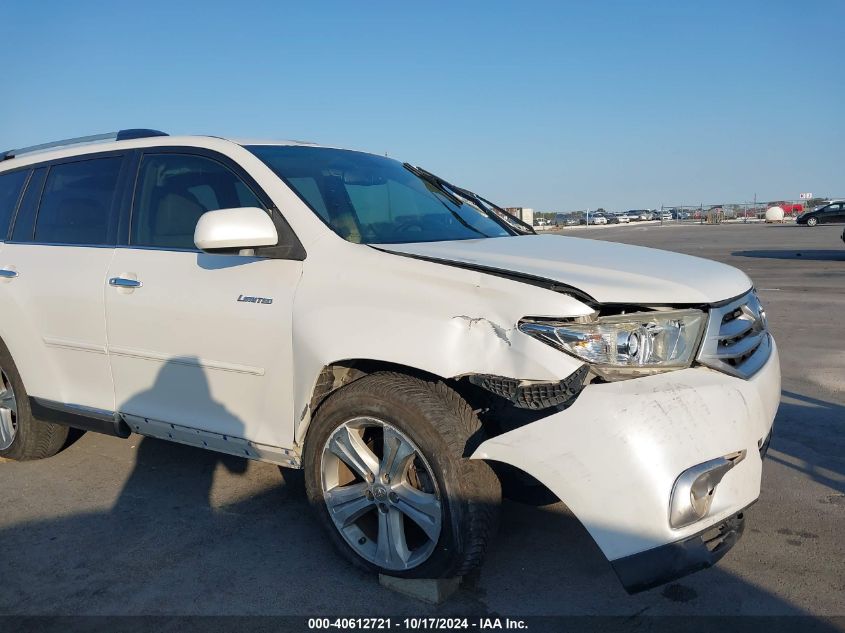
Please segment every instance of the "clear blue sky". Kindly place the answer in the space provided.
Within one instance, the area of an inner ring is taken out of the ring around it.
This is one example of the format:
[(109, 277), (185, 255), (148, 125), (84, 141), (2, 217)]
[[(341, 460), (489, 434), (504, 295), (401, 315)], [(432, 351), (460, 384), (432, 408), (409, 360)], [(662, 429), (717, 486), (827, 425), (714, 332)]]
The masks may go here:
[(845, 196), (845, 1), (805, 2), (327, 2), (35, 2), (0, 0), (0, 149), (127, 127), (153, 127), (172, 132), (255, 138), (295, 138), (383, 153), (419, 164), (500, 203), (555, 210), (603, 207), (618, 209), (686, 203), (708, 203), (797, 197), (800, 191)]

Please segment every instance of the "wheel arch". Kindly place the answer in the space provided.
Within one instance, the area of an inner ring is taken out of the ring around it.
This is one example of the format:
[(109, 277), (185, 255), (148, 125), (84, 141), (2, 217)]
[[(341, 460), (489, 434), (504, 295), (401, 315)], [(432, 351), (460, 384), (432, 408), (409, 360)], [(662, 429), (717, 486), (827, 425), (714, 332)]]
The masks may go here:
[(349, 358), (328, 363), (322, 367), (315, 378), (311, 380), (310, 397), (301, 414), (296, 431), (296, 443), (302, 447), (307, 439), (310, 422), (328, 396), (339, 389), (368, 375), (378, 372), (390, 372), (399, 373), (431, 381), (448, 381), (443, 377), (419, 368), (394, 362), (369, 358)]

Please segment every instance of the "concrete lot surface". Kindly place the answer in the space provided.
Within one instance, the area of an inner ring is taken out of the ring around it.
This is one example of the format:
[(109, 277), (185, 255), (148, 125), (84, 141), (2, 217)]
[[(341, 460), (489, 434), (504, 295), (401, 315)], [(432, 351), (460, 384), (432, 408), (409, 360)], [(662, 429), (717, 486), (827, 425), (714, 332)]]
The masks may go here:
[(578, 237), (627, 242), (716, 259), (742, 268), (756, 281), (782, 355), (784, 392), (769, 460), (765, 463), (762, 497), (749, 512), (745, 536), (719, 566), (636, 596), (627, 596), (592, 540), (561, 504), (534, 506), (510, 501), (504, 505), (501, 529), (479, 574), (467, 579), (457, 596), (442, 606), (430, 606), (381, 588), (376, 578), (354, 570), (336, 554), (309, 510), (298, 473), (137, 436), (124, 440), (88, 433), (55, 458), (39, 462), (0, 464), (0, 580), (0, 614), (112, 614), (481, 615), (584, 614), (646, 615), (749, 614), (845, 615), (845, 245), (838, 239), (843, 227), (754, 226), (629, 226), (577, 230)]

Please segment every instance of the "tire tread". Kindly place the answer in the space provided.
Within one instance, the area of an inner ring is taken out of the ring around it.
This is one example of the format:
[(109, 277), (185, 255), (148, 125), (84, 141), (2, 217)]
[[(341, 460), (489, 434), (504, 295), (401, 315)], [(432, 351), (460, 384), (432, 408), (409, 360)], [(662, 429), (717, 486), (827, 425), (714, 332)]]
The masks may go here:
[(449, 575), (462, 576), (479, 566), (497, 527), (499, 506), (501, 499), (501, 486), (498, 478), (488, 464), (482, 461), (467, 459), (467, 446), (471, 439), (483, 433), (481, 422), (467, 402), (453, 389), (443, 381), (426, 380), (398, 372), (376, 372), (349, 384), (328, 397), (326, 401), (339, 397), (359, 394), (380, 397), (388, 400), (400, 393), (403, 400), (413, 402), (415, 407), (426, 413), (426, 418), (434, 427), (459, 465), (461, 484), (468, 499), (468, 534), (462, 534), (463, 544), (461, 559)]

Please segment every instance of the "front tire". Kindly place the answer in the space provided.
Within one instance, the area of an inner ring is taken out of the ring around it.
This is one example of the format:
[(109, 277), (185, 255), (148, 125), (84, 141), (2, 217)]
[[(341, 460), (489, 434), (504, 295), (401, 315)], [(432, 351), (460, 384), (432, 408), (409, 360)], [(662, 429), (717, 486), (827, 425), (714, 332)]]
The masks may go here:
[(396, 373), (381, 372), (366, 376), (332, 394), (317, 410), (306, 443), (304, 456), (306, 489), (309, 500), (338, 548), (351, 562), (367, 570), (401, 577), (432, 578), (461, 576), (478, 566), (496, 527), (502, 491), (497, 477), (485, 462), (465, 458), (483, 438), (480, 422), (468, 404), (445, 383), (428, 381)]
[(812, 217), (807, 220), (807, 226), (812, 227), (816, 226), (818, 222), (817, 218), (813, 217)]
[(64, 426), (43, 422), (33, 418), (29, 404), (29, 399), (15, 364), (7, 348), (0, 341), (0, 457), (20, 461), (39, 459), (53, 456), (63, 448), (68, 436), (68, 428)]

